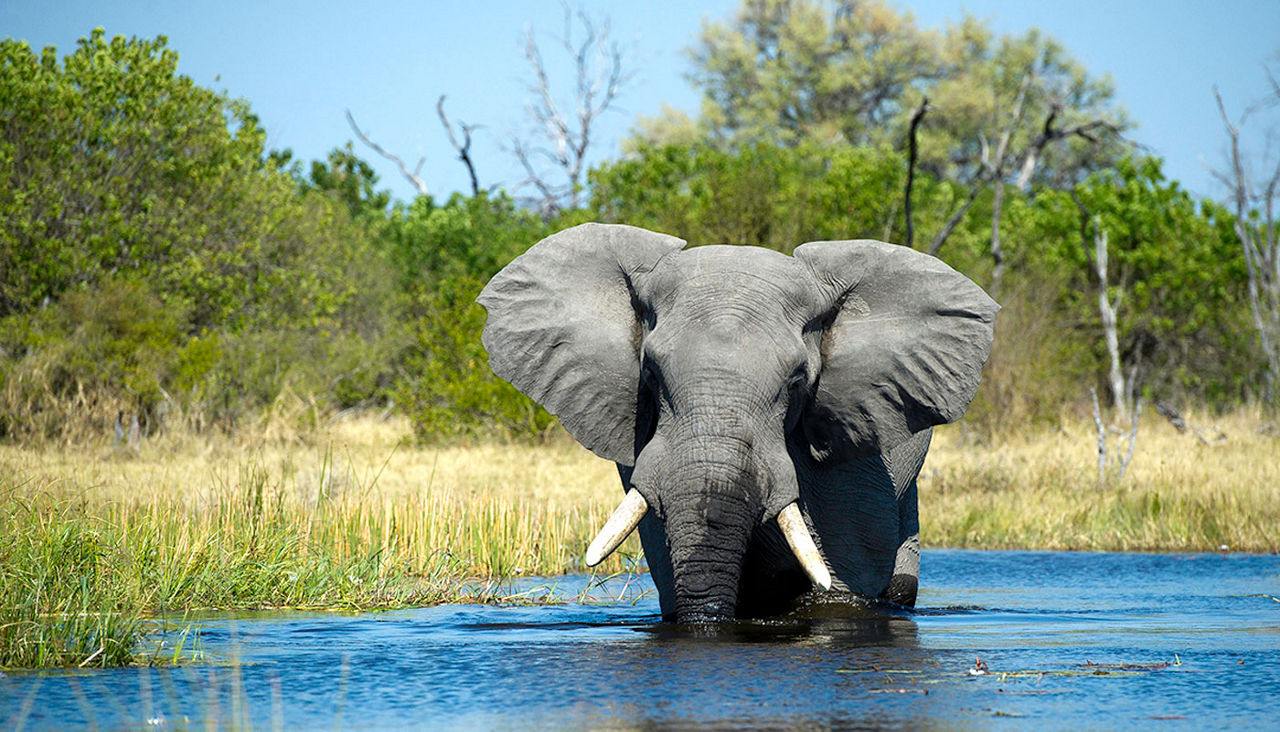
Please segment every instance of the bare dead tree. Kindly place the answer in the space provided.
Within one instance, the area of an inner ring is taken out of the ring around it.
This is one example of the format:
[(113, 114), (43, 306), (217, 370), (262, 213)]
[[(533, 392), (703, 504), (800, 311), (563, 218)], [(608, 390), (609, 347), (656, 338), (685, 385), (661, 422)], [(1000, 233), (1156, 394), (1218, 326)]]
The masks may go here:
[[(1108, 484), (1108, 476), (1114, 474), (1116, 482), (1122, 481), (1133, 456), (1143, 402), (1138, 383), (1138, 364), (1131, 364), (1127, 378), (1124, 371), (1118, 336), (1118, 312), (1123, 301), (1124, 289), (1119, 286), (1113, 298), (1110, 294), (1108, 233), (1102, 226), (1100, 215), (1091, 215), (1074, 193), (1072, 197), (1082, 215), (1082, 237), (1086, 256), (1098, 284), (1097, 305), (1109, 362), (1108, 383), (1112, 398), (1112, 419), (1109, 424), (1105, 423), (1099, 404), (1096, 389), (1090, 387), (1098, 449), (1099, 487)], [(1114, 446), (1108, 443), (1108, 434), (1116, 436)]]
[(453, 127), (444, 110), (445, 95), (440, 95), (437, 104), (437, 111), (452, 146), (458, 154), (458, 158), (465, 166), (468, 172), (473, 196), (478, 195), (480, 190), (474, 163), (471, 157), (470, 152), (472, 141), (472, 132), (482, 126), (459, 121), (458, 128), (462, 135), (462, 142), (460, 143), (455, 135)]
[(364, 131), (360, 129), (350, 111), (346, 109), (346, 118), (353, 131), (362, 142), (384, 158), (393, 162), (397, 165), (403, 177), (413, 185), (419, 195), (425, 196), (429, 194), (427, 186), (420, 174), (426, 158), (420, 158), (411, 172), (401, 158), (384, 149), (370, 138)]
[(1121, 131), (1113, 124), (1105, 120), (1097, 119), (1063, 128), (1055, 128), (1054, 124), (1062, 110), (1061, 104), (1055, 102), (1050, 108), (1041, 132), (1028, 146), (1015, 185), (1024, 191), (1028, 188), (1046, 146), (1055, 141), (1075, 136), (1086, 140), (1093, 144), (1098, 144), (1102, 141), (1095, 133), (1100, 130), (1117, 136)]
[(1093, 225), (1094, 253), (1092, 263), (1098, 282), (1098, 310), (1103, 329), (1104, 340), (1109, 359), (1108, 379), (1114, 407), (1120, 420), (1125, 420), (1128, 412), (1127, 398), (1128, 392), (1121, 363), (1117, 324), (1117, 314), (1123, 299), (1124, 289), (1118, 289), (1113, 299), (1108, 293), (1108, 234), (1101, 226), (1100, 217), (1095, 217)]
[[(1095, 389), (1090, 387), (1097, 438), (1099, 487), (1105, 487), (1108, 483), (1108, 475), (1114, 473), (1116, 483), (1122, 481), (1133, 456), (1139, 425), (1139, 417), (1143, 400), (1138, 396), (1127, 432), (1114, 425), (1105, 425)], [(1114, 446), (1108, 444), (1108, 433), (1115, 435), (1116, 439)]]
[[(611, 39), (609, 21), (596, 22), (581, 8), (574, 12), (567, 4), (564, 8), (564, 28), (559, 47), (573, 60), (575, 86), (570, 110), (561, 106), (553, 92), (536, 36), (531, 28), (526, 34), (525, 57), (532, 69), (531, 100), (525, 108), (534, 130), (529, 138), (512, 139), (512, 150), (526, 172), (526, 178), (518, 187), (531, 184), (537, 191), (537, 204), (546, 219), (565, 208), (576, 208), (580, 203), (586, 169), (586, 159), (600, 117), (615, 106), (620, 89), (629, 79), (621, 50)], [(581, 28), (580, 41), (574, 38), (575, 24)]]
[(912, 194), (918, 155), (918, 129), (929, 109), (928, 98), (924, 97), (912, 116), (909, 127), (908, 142), (908, 164), (904, 195), (904, 210), (906, 230), (905, 245), (913, 248), (914, 236), (914, 226), (912, 206)]
[(1249, 175), (1244, 154), (1241, 149), (1241, 130), (1250, 116), (1265, 107), (1280, 104), (1280, 85), (1268, 68), (1267, 73), (1272, 95), (1246, 109), (1235, 124), (1231, 121), (1218, 88), (1214, 89), (1215, 99), (1226, 129), (1229, 145), (1229, 171), (1213, 171), (1214, 176), (1228, 188), (1235, 215), (1235, 231), (1243, 249), (1247, 265), (1249, 298), (1252, 315), (1268, 365), (1268, 389), (1271, 400), (1276, 400), (1280, 387), (1280, 223), (1276, 219), (1276, 208), (1280, 201), (1280, 156), (1275, 162), (1274, 170), (1262, 179)]
[(1005, 261), (1000, 229), (1002, 218), (1006, 179), (1016, 160), (1022, 158), (1014, 184), (1023, 191), (1028, 188), (1048, 146), (1058, 141), (1077, 137), (1099, 145), (1102, 131), (1117, 136), (1121, 131), (1112, 123), (1101, 118), (1063, 127), (1056, 126), (1064, 108), (1061, 102), (1055, 101), (1050, 105), (1040, 132), (1020, 151), (1015, 149), (1013, 143), (1026, 111), (1028, 92), (1040, 76), (1034, 69), (1023, 76), (1008, 117), (1000, 130), (993, 148), (985, 136), (980, 135), (981, 154), (968, 196), (947, 221), (931, 242), (929, 252), (935, 256), (985, 187), (991, 186), (993, 193), (990, 246), (993, 265), (990, 291), (993, 296), (998, 296), (1005, 267)]
[(1034, 73), (1028, 73), (1022, 78), (1009, 119), (1000, 131), (994, 153), (985, 135), (979, 134), (981, 152), (976, 173), (966, 201), (955, 211), (932, 241), (929, 252), (935, 256), (981, 192), (989, 185), (994, 185), (996, 199), (993, 204), (992, 253), (994, 263), (991, 290), (993, 297), (997, 295), (1003, 270), (1003, 254), (999, 237), (999, 223), (1003, 193), (1003, 180), (1009, 157), (1009, 145), (1022, 119), (1028, 89), (1034, 77)]
[[(1004, 179), (1010, 143), (1023, 115), (1027, 90), (1035, 74), (1030, 73), (1023, 77), (1009, 123), (1001, 132), (993, 162), (989, 162), (990, 180), (993, 186), (993, 204), (990, 247), (993, 263), (990, 291), (993, 298), (998, 297), (1004, 269), (1004, 258), (1000, 233), (1000, 225), (1002, 217), (1002, 206), (1005, 189)], [(983, 140), (984, 149), (983, 158), (987, 160), (986, 141)]]

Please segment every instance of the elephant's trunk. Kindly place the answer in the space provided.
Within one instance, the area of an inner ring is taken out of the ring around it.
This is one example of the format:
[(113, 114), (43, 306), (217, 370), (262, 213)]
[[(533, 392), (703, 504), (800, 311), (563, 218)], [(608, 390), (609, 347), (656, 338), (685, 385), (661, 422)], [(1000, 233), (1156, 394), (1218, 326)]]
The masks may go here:
[(700, 453), (697, 460), (676, 463), (666, 477), (662, 491), (663, 515), (675, 588), (675, 608), (678, 622), (711, 622), (733, 619), (743, 563), (752, 531), (760, 520), (762, 511), (756, 478), (747, 468), (749, 461), (736, 452), (747, 447), (728, 440), (710, 458), (706, 452)]

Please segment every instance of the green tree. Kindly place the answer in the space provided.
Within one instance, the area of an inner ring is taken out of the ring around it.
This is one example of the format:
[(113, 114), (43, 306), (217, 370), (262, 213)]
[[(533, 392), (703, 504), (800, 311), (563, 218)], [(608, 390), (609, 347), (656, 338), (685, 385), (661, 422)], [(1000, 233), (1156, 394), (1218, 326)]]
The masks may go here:
[(407, 343), (396, 356), (396, 374), (390, 394), (412, 421), (416, 435), (424, 440), (482, 436), (533, 437), (543, 435), (554, 421), (545, 411), (491, 372), (479, 338), (486, 318), (483, 308), (474, 302), (484, 284), (498, 270), (557, 227), (544, 224), (538, 214), (518, 208), (504, 193), (493, 197), (483, 192), (470, 198), (456, 194), (441, 206), (428, 196), (419, 196), (408, 206), (397, 206), (391, 216), (383, 243), (387, 257), (398, 277), (397, 284), (408, 300)]
[(1100, 332), (1093, 301), (1095, 288), (1091, 258), (1095, 225), (1108, 234), (1110, 298), (1120, 296), (1123, 306), (1118, 323), (1122, 361), (1139, 366), (1139, 380), (1158, 397), (1192, 398), (1203, 403), (1224, 405), (1246, 398), (1264, 366), (1248, 327), (1246, 265), (1232, 236), (1232, 217), (1210, 201), (1196, 201), (1184, 188), (1165, 179), (1158, 158), (1122, 159), (1114, 171), (1099, 172), (1068, 192), (1044, 193), (1032, 202), (1019, 203), (1010, 215), (1017, 239), (1011, 238), (1011, 253), (1020, 269), (1055, 270), (1072, 273), (1062, 289), (1062, 310), (1083, 326), (1081, 338), (1095, 353), (1098, 374), (1103, 373)]
[(384, 218), (391, 201), (390, 192), (376, 189), (379, 177), (371, 165), (354, 153), (353, 144), (349, 141), (342, 147), (333, 149), (328, 155), (326, 161), (311, 161), (309, 176), (299, 182), (304, 191), (312, 190), (327, 191), (347, 205), (352, 218), (359, 219), (369, 217)]
[(928, 83), (940, 77), (944, 69), (937, 54), (938, 36), (917, 28), (910, 14), (900, 14), (882, 0), (866, 2), (795, 0), (745, 0), (729, 22), (705, 22), (700, 37), (689, 53), (695, 67), (690, 79), (704, 92), (702, 115), (708, 138), (722, 144), (766, 142), (790, 147), (805, 141), (870, 145), (898, 143), (897, 121), (903, 111)]
[[(1002, 221), (1006, 184), (1025, 191), (1034, 183), (1064, 189), (1114, 162), (1123, 151), (1118, 135), (1128, 126), (1124, 112), (1114, 104), (1110, 80), (1089, 75), (1058, 43), (1035, 29), (1019, 36), (998, 36), (985, 24), (969, 16), (936, 32), (919, 29), (909, 13), (900, 13), (881, 0), (745, 0), (731, 20), (707, 22), (690, 54), (695, 68), (690, 78), (703, 92), (701, 139), (722, 150), (764, 143), (790, 148), (805, 144), (885, 147), (904, 152), (913, 148), (912, 164), (951, 186), (934, 187), (932, 205), (943, 205), (944, 216), (931, 223), (926, 206), (913, 206), (912, 229), (920, 228), (934, 254), (976, 213), (972, 206), (986, 203), (991, 289), (997, 289), (1004, 269)], [(688, 141), (692, 122), (678, 113), (666, 112), (662, 118), (639, 120), (626, 149)], [(915, 210), (926, 212), (924, 225), (915, 226)]]
[[(265, 152), (263, 131), (246, 103), (200, 87), (177, 72), (178, 57), (163, 39), (106, 38), (99, 28), (60, 62), (53, 47), (37, 55), (24, 42), (0, 40), (0, 357), (3, 361), (0, 432), (11, 434), (42, 413), (55, 431), (79, 414), (127, 407), (151, 413), (162, 400), (187, 398), (197, 412), (218, 401), (220, 414), (232, 415), (274, 398), (292, 379), (298, 389), (322, 395), (349, 359), (337, 353), (364, 352), (386, 333), (395, 304), (385, 261), (364, 227), (353, 222), (348, 202), (317, 191), (299, 191), (296, 181), (281, 168), (289, 156)], [(305, 344), (293, 359), (284, 356), (286, 343)]]
[(789, 252), (804, 241), (833, 238), (890, 238), (902, 212), (895, 204), (902, 162), (896, 154), (885, 149), (829, 148), (808, 144), (789, 149), (760, 143), (728, 151), (700, 143), (641, 148), (628, 158), (600, 166), (592, 172), (592, 206), (597, 218), (646, 227), (676, 235), (694, 244), (748, 244)]

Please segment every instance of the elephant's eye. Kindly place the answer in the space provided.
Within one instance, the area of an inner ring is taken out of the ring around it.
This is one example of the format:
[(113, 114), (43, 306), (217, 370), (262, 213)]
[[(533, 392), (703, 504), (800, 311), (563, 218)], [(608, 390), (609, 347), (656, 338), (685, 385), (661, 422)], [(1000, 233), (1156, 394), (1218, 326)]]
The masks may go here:
[(807, 388), (809, 380), (806, 368), (802, 365), (795, 370), (788, 381), (788, 389), (793, 392), (799, 391)]
[(651, 387), (656, 386), (659, 382), (659, 377), (658, 368), (655, 362), (650, 358), (644, 358), (641, 367), (641, 380), (643, 384)]

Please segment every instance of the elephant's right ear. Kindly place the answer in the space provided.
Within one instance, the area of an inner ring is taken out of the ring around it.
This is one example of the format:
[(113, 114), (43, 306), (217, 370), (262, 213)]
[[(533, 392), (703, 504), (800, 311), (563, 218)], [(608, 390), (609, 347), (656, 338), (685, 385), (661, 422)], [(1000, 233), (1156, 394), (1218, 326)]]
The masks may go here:
[(823, 418), (813, 423), (838, 426), (832, 435), (863, 454), (891, 449), (922, 429), (959, 419), (973, 397), (992, 342), (994, 317), (1000, 307), (974, 283), (938, 259), (910, 248), (872, 240), (811, 242), (796, 248), (794, 257), (809, 266), (825, 295), (818, 308), (829, 311), (821, 346), (823, 365), (811, 409)]
[(536, 244), (493, 277), (476, 300), (489, 311), (482, 337), (493, 371), (560, 418), (561, 423), (572, 436), (599, 456), (630, 466), (634, 461), (641, 328), (635, 280), (644, 277), (664, 256), (685, 246), (683, 239), (624, 225), (583, 224), (552, 235)]

